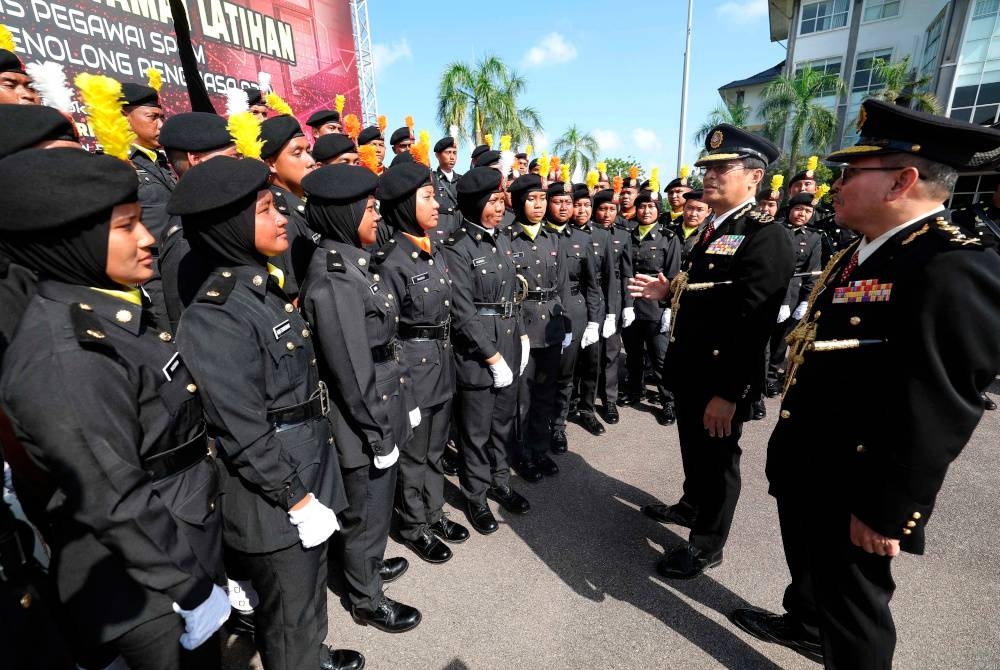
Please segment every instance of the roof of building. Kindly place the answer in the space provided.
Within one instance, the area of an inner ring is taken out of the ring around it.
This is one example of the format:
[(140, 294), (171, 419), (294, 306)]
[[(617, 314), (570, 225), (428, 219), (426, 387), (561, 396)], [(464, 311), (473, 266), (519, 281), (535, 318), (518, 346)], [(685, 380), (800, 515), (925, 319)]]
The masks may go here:
[(768, 0), (768, 5), (770, 38), (772, 42), (788, 39), (789, 35), (791, 19), (795, 4), (793, 0)]
[(744, 79), (734, 81), (719, 87), (720, 92), (722, 90), (736, 88), (744, 88), (755, 85), (766, 84), (781, 75), (786, 61), (782, 61), (772, 67)]

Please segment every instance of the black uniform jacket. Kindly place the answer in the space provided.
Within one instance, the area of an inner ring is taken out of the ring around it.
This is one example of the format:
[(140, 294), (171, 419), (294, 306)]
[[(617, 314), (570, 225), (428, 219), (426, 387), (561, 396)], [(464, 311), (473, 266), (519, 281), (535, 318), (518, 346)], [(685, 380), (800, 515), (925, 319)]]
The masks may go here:
[(579, 340), (588, 322), (599, 323), (603, 318), (605, 311), (597, 265), (597, 259), (593, 249), (593, 236), (589, 228), (580, 228), (568, 222), (561, 232), (550, 225), (549, 232), (558, 238), (562, 262), (566, 268), (570, 296), (568, 302), (564, 302), (565, 313), (569, 317), (575, 342)]
[(454, 171), (450, 182), (438, 168), (432, 172), (433, 184), (435, 188), (435, 195), (439, 205), (439, 217), (437, 226), (428, 232), (431, 239), (442, 244), (453, 232), (457, 231), (464, 220), (458, 208), (456, 182), (462, 175)]
[(14, 333), (22, 315), (35, 291), (37, 278), (33, 272), (22, 266), (12, 262), (4, 256), (0, 255), (0, 318), (0, 363), (6, 349)]
[[(522, 318), (532, 349), (561, 344), (565, 335), (571, 328), (563, 305), (569, 303), (570, 293), (566, 264), (560, 261), (559, 239), (556, 232), (548, 230), (543, 222), (534, 241), (519, 223), (514, 223), (504, 232), (508, 234), (511, 242), (512, 257), (517, 268), (517, 272), (527, 283), (529, 295), (522, 304)], [(540, 299), (530, 291), (545, 290), (545, 299)]]
[(139, 185), (138, 196), (143, 223), (153, 237), (160, 243), (168, 227), (168, 216), (166, 212), (166, 206), (177, 180), (167, 165), (165, 157), (157, 151), (158, 161), (151, 161), (145, 152), (133, 145), (129, 158), (137, 173)]
[(373, 349), (397, 348), (398, 300), (384, 279), (372, 270), (369, 253), (353, 246), (323, 239), (314, 254), (303, 289), (302, 312), (314, 329), (322, 377), (330, 387), (332, 399), (331, 418), (341, 467), (356, 468), (370, 464), (374, 455), (387, 456), (394, 447), (404, 448), (410, 433), (406, 396), (410, 383), (397, 355), (374, 363)]
[(293, 298), (297, 296), (320, 236), (309, 228), (305, 218), (305, 202), (294, 194), (279, 187), (271, 185), (270, 189), (273, 195), (275, 207), (287, 220), (288, 249), (278, 257), (278, 261), (272, 260), (271, 263), (282, 269), (285, 274), (283, 291)]
[[(449, 273), (452, 279), (452, 341), (457, 368), (457, 383), (465, 387), (492, 387), (493, 379), (485, 360), (499, 352), (512, 371), (518, 371), (521, 361), (520, 337), (524, 334), (519, 305), (514, 304), (514, 297), (518, 287), (517, 273), (509, 238), (499, 230), (491, 234), (478, 225), (465, 221), (463, 226), (450, 237), (442, 248), (448, 262)], [(497, 315), (478, 313), (482, 310), (501, 313)]]
[[(831, 351), (808, 351), (783, 400), (779, 420), (769, 444), (767, 470), (772, 495), (793, 491), (827, 497), (882, 535), (900, 539), (903, 551), (923, 553), (925, 527), (949, 466), (968, 441), (984, 411), (980, 396), (1000, 370), (1000, 366), (1000, 257), (958, 231), (941, 212), (906, 227), (881, 246), (844, 281), (839, 279), (857, 241), (838, 260), (810, 312), (817, 326), (816, 341), (860, 340), (862, 346)], [(837, 420), (830, 422), (831, 408), (836, 408)]]
[(702, 235), (712, 216), (711, 211), (704, 221), (688, 236), (684, 238), (684, 233), (683, 218), (669, 226), (676, 236), (681, 245), (681, 260), (682, 266), (687, 260), (691, 251)]
[(735, 402), (764, 387), (764, 366), (761, 362), (761, 354), (769, 338), (793, 271), (793, 256), (788, 231), (769, 216), (758, 211), (750, 201), (720, 223), (707, 243), (699, 240), (692, 251), (685, 268), (689, 283), (712, 282), (731, 282), (700, 291), (685, 291), (681, 296), (665, 361), (667, 376), (675, 389), (689, 389)]
[[(633, 271), (637, 274), (644, 274), (656, 277), (659, 272), (671, 280), (680, 272), (681, 260), (681, 246), (676, 234), (672, 230), (655, 225), (640, 241), (638, 225), (631, 232), (631, 242)], [(665, 308), (658, 301), (639, 298), (634, 301), (634, 305), (636, 320), (660, 321)]]
[(177, 337), (178, 345), (193, 374), (202, 397), (211, 433), (218, 437), (223, 487), (222, 499), (226, 545), (246, 553), (273, 552), (299, 543), (298, 533), (289, 520), (286, 511), (310, 492), (322, 503), (337, 513), (347, 506), (327, 419), (319, 418), (278, 426), (267, 413), (303, 404), (316, 395), (319, 381), (311, 330), (272, 277), (262, 267), (238, 266), (217, 269), (205, 282), (194, 301), (182, 315)]
[[(37, 485), (18, 490), (26, 509), (41, 513), (32, 518), (52, 550), (52, 567), (59, 596), (78, 639), (94, 642), (112, 640), (141, 623), (171, 612), (172, 601), (190, 610), (209, 596), (213, 582), (221, 581), (221, 520), (215, 506), (219, 490), (218, 472), (209, 457), (200, 401), (193, 381), (168, 334), (151, 327), (152, 318), (139, 305), (80, 286), (47, 280), (39, 283), (6, 356), (0, 396), (26, 457), (37, 470), (29, 476)], [(155, 481), (147, 472), (153, 457), (183, 446), (190, 459), (182, 471), (160, 472)]]
[(398, 232), (372, 256), (373, 271), (396, 297), (399, 320), (399, 335), (401, 342), (401, 361), (412, 379), (412, 392), (418, 407), (429, 408), (451, 399), (455, 386), (455, 364), (449, 340), (421, 335), (415, 336), (413, 329), (423, 327), (450, 326), (452, 283), (446, 259), (439, 246), (431, 244), (431, 254), (427, 254), (402, 233)]
[(605, 229), (598, 225), (590, 223), (585, 227), (591, 234), (592, 249), (595, 255), (598, 285), (602, 294), (604, 305), (603, 317), (609, 314), (620, 315), (622, 307), (622, 285), (619, 272), (620, 252), (616, 253), (615, 247), (621, 244), (614, 245), (612, 230)]
[[(798, 226), (788, 225), (794, 257), (794, 274), (817, 271), (821, 269), (822, 245), (822, 234), (805, 226)], [(793, 311), (800, 302), (807, 301), (816, 281), (816, 276), (807, 276), (803, 277), (791, 277), (783, 304), (789, 306)]]
[[(634, 308), (634, 299), (628, 291), (628, 280), (634, 276), (631, 232), (625, 227), (616, 223), (607, 229), (611, 235), (612, 250), (616, 259), (615, 269), (616, 277), (620, 279), (622, 296), (621, 303), (622, 310), (630, 307)], [(619, 325), (621, 322), (621, 317), (619, 317)]]
[(1000, 242), (1000, 208), (988, 201), (981, 201), (977, 203), (955, 209), (951, 213), (952, 222), (961, 228), (966, 235), (979, 237), (982, 244), (996, 248)]

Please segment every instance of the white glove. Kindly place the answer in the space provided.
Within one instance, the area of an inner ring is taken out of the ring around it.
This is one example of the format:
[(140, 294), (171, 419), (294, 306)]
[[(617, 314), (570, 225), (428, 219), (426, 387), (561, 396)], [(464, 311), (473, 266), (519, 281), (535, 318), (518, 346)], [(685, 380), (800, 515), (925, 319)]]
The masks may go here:
[(672, 310), (668, 308), (664, 310), (661, 316), (659, 332), (662, 333), (666, 333), (669, 328), (671, 320), (672, 314)]
[(572, 332), (565, 332), (564, 338), (561, 344), (561, 352), (565, 350), (569, 346), (572, 341), (573, 337)]
[(394, 465), (398, 459), (399, 453), (398, 447), (394, 445), (393, 450), (386, 456), (375, 455), (373, 461), (376, 468), (382, 470), (386, 469)]
[(180, 637), (180, 643), (185, 649), (192, 650), (197, 648), (212, 636), (229, 618), (231, 611), (231, 606), (228, 595), (219, 585), (213, 585), (212, 590), (208, 598), (191, 610), (184, 610), (174, 601), (173, 606), (173, 611), (183, 617), (185, 624), (185, 631)]
[(530, 353), (530, 339), (527, 337), (521, 337), (521, 358), (519, 375), (523, 375), (529, 361)]
[(298, 530), (300, 541), (304, 548), (308, 549), (319, 545), (326, 541), (330, 536), (340, 528), (339, 524), (334, 512), (320, 502), (310, 493), (308, 502), (303, 508), (288, 511), (288, 515), (291, 522)]
[(419, 408), (415, 408), (409, 412), (409, 419), (411, 426), (411, 428), (415, 428), (419, 426), (421, 421), (421, 413)]
[(781, 305), (777, 318), (777, 323), (782, 323), (790, 317), (791, 313), (791, 309), (789, 305)]
[(792, 318), (796, 320), (801, 320), (805, 315), (808, 305), (808, 301), (800, 302), (792, 314)]
[(627, 307), (622, 310), (622, 327), (625, 328), (629, 327), (635, 320), (635, 312), (633, 307)]
[(498, 388), (502, 388), (510, 385), (513, 381), (513, 373), (504, 359), (501, 357), (497, 363), (488, 365), (493, 378), (493, 387)]
[(614, 335), (617, 331), (616, 325), (617, 315), (613, 314), (608, 314), (605, 319), (602, 328), (601, 336), (606, 339)]
[(600, 340), (599, 328), (599, 324), (595, 322), (588, 322), (588, 323), (581, 337), (580, 344), (581, 348), (585, 348)]

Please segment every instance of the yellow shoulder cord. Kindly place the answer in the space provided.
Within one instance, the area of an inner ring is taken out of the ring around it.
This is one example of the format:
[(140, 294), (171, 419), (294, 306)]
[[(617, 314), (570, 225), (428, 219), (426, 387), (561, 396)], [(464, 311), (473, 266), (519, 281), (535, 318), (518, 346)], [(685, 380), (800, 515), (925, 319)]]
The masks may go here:
[(680, 303), (680, 299), (688, 284), (688, 275), (685, 271), (680, 271), (671, 282), (670, 289), (672, 293), (671, 300), (670, 342), (674, 341), (673, 333), (676, 321), (679, 313)]

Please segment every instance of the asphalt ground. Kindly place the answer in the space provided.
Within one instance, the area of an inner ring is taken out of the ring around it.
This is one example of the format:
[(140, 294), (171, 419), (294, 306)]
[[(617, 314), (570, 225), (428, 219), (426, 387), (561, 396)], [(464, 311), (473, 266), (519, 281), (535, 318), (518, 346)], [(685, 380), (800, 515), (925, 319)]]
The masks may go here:
[[(639, 513), (642, 505), (656, 501), (675, 502), (680, 495), (682, 476), (676, 426), (659, 427), (646, 406), (621, 409), (621, 422), (596, 438), (574, 424), (569, 429), (570, 453), (556, 458), (561, 474), (532, 485), (515, 476), (512, 483), (533, 505), (527, 516), (509, 515), (490, 502), (501, 525), (500, 531), (453, 546), (454, 559), (442, 565), (427, 564), (391, 539), (386, 555), (408, 557), (409, 572), (386, 589), (390, 597), (420, 608), (424, 621), (410, 633), (392, 635), (354, 624), (336, 592), (329, 592), (329, 644), (363, 651), (370, 669), (400, 668), (444, 670), (528, 668), (789, 669), (820, 667), (788, 649), (756, 641), (733, 626), (726, 617), (731, 610), (749, 604), (779, 611), (787, 576), (774, 501), (768, 494), (764, 471), (766, 444), (778, 411), (778, 399), (767, 401), (768, 418), (746, 424), (743, 437), (743, 488), (723, 564), (692, 581), (674, 582), (657, 577), (653, 567), (662, 554), (681, 544), (683, 528), (658, 524)], [(928, 528), (925, 556), (901, 555), (892, 562), (897, 589), (892, 605), (898, 635), (895, 668), (995, 669), (1000, 667), (1000, 511), (996, 500), (1000, 485), (1000, 412), (987, 412), (968, 446), (951, 468)], [(228, 642), (226, 669), (259, 668), (247, 640), (233, 637)], [(456, 477), (445, 484), (449, 517), (467, 525)], [(849, 420), (849, 415), (831, 411), (831, 420)]]

